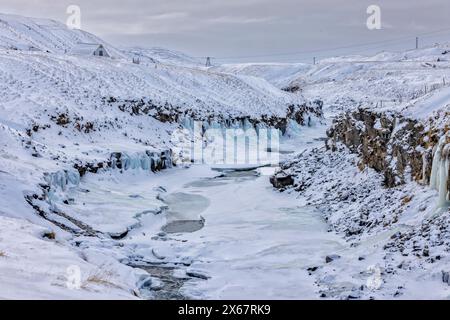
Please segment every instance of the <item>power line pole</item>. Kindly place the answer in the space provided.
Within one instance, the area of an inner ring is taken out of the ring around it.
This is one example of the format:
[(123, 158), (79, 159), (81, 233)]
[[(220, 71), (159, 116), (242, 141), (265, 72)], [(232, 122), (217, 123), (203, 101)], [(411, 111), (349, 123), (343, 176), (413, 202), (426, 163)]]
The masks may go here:
[(316, 63), (316, 57), (313, 57), (313, 65), (317, 64)]
[(416, 49), (420, 48), (419, 47), (419, 37), (416, 37)]

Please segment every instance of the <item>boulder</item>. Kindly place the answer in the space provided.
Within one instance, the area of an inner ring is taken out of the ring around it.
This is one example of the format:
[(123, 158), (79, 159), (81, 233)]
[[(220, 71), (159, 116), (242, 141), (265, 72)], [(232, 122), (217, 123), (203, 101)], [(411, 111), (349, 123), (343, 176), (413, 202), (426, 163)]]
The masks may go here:
[(294, 184), (294, 180), (292, 176), (293, 175), (288, 174), (284, 172), (280, 172), (276, 174), (272, 176), (271, 175), (270, 182), (274, 187), (278, 189), (282, 189), (286, 187), (291, 186)]
[(340, 256), (336, 254), (334, 254), (326, 256), (325, 261), (327, 262), (325, 263), (330, 263), (341, 258)]

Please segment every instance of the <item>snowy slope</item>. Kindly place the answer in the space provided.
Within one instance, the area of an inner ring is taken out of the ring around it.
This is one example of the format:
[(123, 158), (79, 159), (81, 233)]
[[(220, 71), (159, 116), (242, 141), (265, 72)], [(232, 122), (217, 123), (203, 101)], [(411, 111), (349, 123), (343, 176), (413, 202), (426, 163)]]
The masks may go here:
[[(83, 144), (96, 143), (112, 149), (140, 149), (132, 146), (139, 140), (155, 148), (162, 146), (169, 141), (167, 130), (173, 129), (173, 125), (163, 124), (151, 117), (132, 117), (118, 108), (104, 103), (105, 99), (112, 97), (121, 101), (144, 99), (157, 106), (167, 106), (180, 112), (189, 111), (199, 114), (221, 116), (225, 118), (246, 116), (257, 118), (263, 115), (285, 116), (288, 106), (305, 102), (301, 96), (280, 91), (263, 79), (227, 74), (186, 66), (191, 59), (183, 54), (161, 49), (144, 51), (149, 60), (154, 53), (159, 57), (170, 57), (157, 64), (151, 63), (133, 64), (130, 59), (114, 59), (86, 56), (75, 56), (59, 53), (80, 39), (79, 36), (92, 37), (84, 32), (67, 30), (64, 25), (51, 21), (2, 15), (4, 21), (8, 21), (9, 28), (0, 30), (0, 36), (11, 38), (10, 34), (13, 29), (17, 41), (19, 33), (43, 49), (57, 49), (57, 53), (41, 51), (0, 50), (0, 123), (6, 128), (16, 129), (23, 133), (35, 125), (46, 129), (33, 134), (35, 139), (42, 135), (44, 139), (63, 130), (58, 139), (48, 139), (39, 143), (58, 147), (61, 143), (68, 149), (71, 144), (75, 154), (79, 153)], [(69, 121), (61, 128), (55, 125), (55, 118), (62, 114), (67, 115)], [(95, 134), (88, 137), (78, 128), (93, 123)], [(78, 146), (72, 146), (73, 135), (79, 136)], [(51, 24), (52, 28), (46, 28), (42, 26)], [(168, 64), (176, 60), (178, 65)]]
[(404, 112), (409, 116), (413, 118), (423, 119), (427, 119), (432, 113), (436, 113), (441, 110), (445, 111), (450, 111), (450, 87), (445, 87), (445, 88), (429, 94), (419, 99), (410, 105), (405, 108)]
[[(381, 52), (372, 56), (353, 55), (329, 58), (318, 61), (317, 65), (307, 64), (278, 64), (274, 63), (242, 64), (225, 64), (211, 69), (233, 74), (254, 76), (263, 78), (280, 88), (290, 88), (301, 91), (304, 96), (309, 99), (321, 99), (324, 103), (324, 108), (330, 112), (341, 111), (360, 106), (402, 111), (417, 99), (424, 100), (450, 85), (450, 44), (437, 44), (437, 45), (417, 50), (410, 50), (402, 52)], [(422, 116), (430, 115), (435, 110), (446, 106), (445, 101), (440, 98), (433, 98), (433, 108), (425, 107), (429, 112)], [(442, 104), (436, 107), (435, 103)]]
[[(100, 269), (95, 263), (89, 262), (93, 253), (86, 252), (84, 256), (62, 243), (45, 239), (41, 236), (49, 230), (27, 222), (22, 219), (14, 219), (0, 216), (0, 231), (2, 238), (0, 245), (0, 280), (1, 286), (0, 299), (123, 299), (136, 299), (138, 277), (132, 273), (130, 269), (110, 258), (95, 253), (97, 260), (103, 259), (103, 263)], [(76, 290), (71, 288), (68, 282), (72, 273), (71, 269), (80, 272), (81, 287)]]
[(262, 78), (279, 88), (283, 88), (290, 84), (295, 79), (307, 73), (311, 69), (312, 65), (301, 63), (294, 64), (284, 63), (247, 63), (245, 64), (226, 64), (211, 68), (211, 70), (228, 73), (258, 77)]
[(331, 106), (333, 110), (342, 110), (359, 106), (401, 110), (416, 99), (423, 97), (433, 91), (438, 91), (449, 86), (450, 82), (450, 52), (447, 43), (429, 48), (399, 52), (383, 52), (373, 56), (362, 56), (340, 57), (322, 60), (305, 74), (292, 81), (291, 86), (300, 84), (303, 89), (302, 93), (309, 98), (315, 97), (323, 99), (326, 107)]
[(205, 64), (205, 62), (181, 52), (176, 51), (158, 47), (149, 48), (133, 47), (131, 48), (126, 48), (123, 50), (129, 53), (140, 58), (141, 63), (151, 64), (158, 63), (183, 66), (190, 67), (203, 67)]
[[(43, 172), (53, 172), (72, 166), (74, 161), (102, 161), (112, 152), (136, 152), (152, 149), (170, 149), (170, 134), (179, 124), (163, 123), (152, 117), (134, 116), (104, 102), (111, 97), (124, 101), (146, 99), (159, 106), (168, 106), (181, 112), (189, 110), (203, 115), (220, 115), (227, 119), (242, 116), (256, 118), (275, 115), (283, 117), (289, 105), (303, 103), (303, 97), (281, 91), (261, 78), (231, 75), (202, 69), (162, 63), (150, 66), (143, 64), (137, 65), (128, 60), (66, 55), (62, 53), (0, 49), (0, 125), (2, 154), (0, 158), (2, 170), (11, 176), (18, 184), (29, 185), (31, 190), (41, 181)], [(63, 50), (80, 39), (76, 36), (90, 37), (91, 35), (77, 31), (70, 31), (57, 22), (2, 15), (3, 21), (7, 21), (9, 27), (0, 30), (0, 36), (12, 40), (11, 29), (18, 40), (18, 34), (27, 35), (29, 40), (41, 48)], [(18, 201), (23, 201), (21, 191), (13, 196)], [(16, 217), (13, 210), (8, 210), (7, 214)]]
[(80, 57), (32, 52), (0, 51), (0, 75), (2, 86), (2, 95), (6, 97), (2, 102), (2, 107), (12, 109), (26, 101), (32, 102), (34, 108), (28, 108), (28, 114), (35, 108), (40, 113), (40, 107), (45, 103), (47, 108), (69, 106), (80, 107), (88, 103), (99, 104), (102, 98), (111, 96), (126, 99), (134, 99), (149, 98), (159, 105), (169, 104), (181, 110), (190, 108), (196, 110), (211, 109), (220, 114), (249, 115), (256, 117), (263, 114), (272, 115), (284, 115), (288, 105), (303, 103), (303, 98), (280, 91), (262, 79), (240, 77), (190, 68), (167, 65), (159, 65), (155, 68), (124, 61), (91, 57)]
[[(181, 124), (159, 121), (153, 116), (132, 114), (119, 108), (119, 104), (142, 100), (151, 101), (152, 105), (181, 112), (188, 111), (204, 117), (219, 116), (228, 119), (246, 116), (257, 120), (263, 116), (285, 117), (289, 106), (305, 103), (303, 96), (282, 91), (263, 79), (249, 76), (227, 74), (205, 68), (197, 64), (195, 60), (183, 54), (163, 49), (135, 49), (121, 51), (107, 44), (107, 48), (113, 53), (114, 59), (89, 56), (78, 56), (66, 54), (77, 42), (104, 43), (100, 38), (82, 31), (68, 30), (63, 24), (53, 21), (0, 14), (0, 230), (2, 240), (0, 244), (0, 298), (35, 298), (44, 299), (57, 296), (63, 298), (135, 298), (137, 283), (142, 280), (142, 271), (117, 263), (122, 258), (120, 245), (108, 237), (89, 241), (98, 241), (101, 249), (89, 247), (78, 250), (73, 248), (74, 234), (40, 217), (43, 213), (26, 203), (26, 197), (37, 199), (47, 181), (43, 177), (66, 170), (72, 170), (75, 163), (95, 163), (107, 161), (113, 152), (133, 154), (171, 149), (171, 133)], [(85, 220), (102, 230), (111, 224), (119, 224), (122, 229), (136, 223), (134, 208), (128, 206), (120, 219), (98, 206)], [(67, 267), (73, 265), (80, 267), (83, 275), (81, 291), (72, 291), (66, 287)], [(75, 229), (81, 221), (68, 218), (49, 202), (46, 214), (56, 223)], [(142, 58), (142, 64), (133, 64), (132, 59), (137, 50)], [(19, 285), (24, 277), (33, 285), (26, 287)], [(55, 239), (43, 238), (44, 234), (52, 234)], [(118, 105), (106, 103), (111, 99), (118, 101)], [(108, 217), (107, 223), (100, 222)]]
[[(119, 105), (143, 100), (159, 107), (200, 115), (205, 119), (216, 116), (225, 119), (248, 117), (257, 120), (267, 116), (285, 117), (289, 106), (304, 103), (308, 99), (323, 98), (329, 110), (345, 110), (360, 105), (414, 112), (423, 119), (431, 113), (448, 108), (449, 89), (442, 83), (450, 68), (445, 46), (403, 53), (384, 53), (371, 57), (344, 57), (325, 60), (315, 66), (300, 64), (261, 64), (229, 65), (207, 68), (195, 59), (181, 53), (163, 49), (125, 49), (121, 51), (107, 45), (116, 55), (115, 59), (64, 54), (79, 41), (105, 43), (93, 35), (80, 31), (71, 31), (58, 22), (5, 15), (0, 15), (0, 31), (0, 251), (0, 298), (49, 298), (57, 295), (62, 298), (135, 298), (138, 281), (148, 280), (149, 275), (118, 262), (129, 262), (134, 255), (160, 260), (161, 241), (151, 237), (159, 231), (165, 218), (158, 210), (164, 201), (159, 196), (167, 191), (165, 185), (185, 189), (178, 175), (151, 172), (140, 168), (142, 153), (172, 148), (171, 132), (181, 124), (160, 121), (151, 114), (133, 113)], [(124, 172), (120, 167), (97, 175), (89, 174), (78, 184), (52, 193), (52, 200), (39, 198), (48, 182), (43, 176), (64, 180), (66, 176), (51, 175), (72, 170), (75, 163), (95, 163), (107, 161), (114, 151), (133, 156), (133, 172)], [(368, 175), (357, 170), (352, 159), (339, 162), (331, 161), (331, 166), (342, 165), (342, 187), (353, 183), (347, 178), (358, 175), (363, 183), (355, 186), (358, 196), (361, 189), (382, 192), (375, 173)], [(25, 196), (47, 204), (48, 214), (54, 221), (79, 231), (77, 223), (86, 223), (103, 233), (101, 237), (76, 235), (41, 218), (37, 211), (25, 202)], [(73, 265), (80, 266), (83, 275), (81, 291), (70, 292), (66, 287), (67, 267)], [(328, 166), (318, 171), (309, 169), (321, 162), (307, 160), (304, 172), (316, 172), (320, 179), (327, 179)], [(321, 198), (330, 185), (325, 181), (321, 186), (322, 194), (311, 188), (310, 200)], [(129, 230), (134, 238), (126, 238), (129, 246), (108, 236), (125, 234)], [(264, 192), (270, 191), (267, 197), (261, 190), (259, 198), (278, 199), (260, 178)], [(321, 140), (307, 135), (301, 142), (313, 146)], [(279, 89), (290, 85), (300, 87), (300, 93), (290, 93)], [(147, 222), (149, 234), (135, 228), (142, 222)], [(278, 203), (273, 201), (274, 208), (268, 207), (267, 215), (270, 221)], [(229, 218), (212, 208), (210, 216)], [(139, 182), (152, 180), (141, 193)], [(231, 187), (228, 195), (239, 194), (239, 188)], [(260, 219), (261, 208), (254, 207), (255, 218)], [(141, 64), (131, 63), (133, 55), (141, 58)], [(24, 277), (31, 283), (30, 287), (21, 286)], [(254, 197), (242, 198), (253, 205)], [(268, 247), (272, 247), (272, 239), (267, 237)], [(233, 252), (236, 243), (232, 243), (229, 252)], [(380, 100), (386, 100), (383, 105), (376, 106)], [(355, 205), (353, 213), (362, 211)], [(152, 238), (152, 248), (147, 237)], [(295, 250), (302, 249), (295, 243)], [(360, 205), (372, 205), (363, 201)], [(200, 248), (204, 239), (198, 241)]]
[(56, 53), (70, 52), (73, 47), (80, 43), (88, 43), (103, 44), (114, 57), (124, 57), (124, 55), (118, 50), (93, 34), (80, 30), (70, 30), (62, 23), (52, 20), (23, 17), (14, 15), (0, 14), (0, 48), (7, 49), (17, 49), (26, 51), (31, 49)]
[[(33, 95), (34, 101), (58, 100), (63, 99), (68, 104), (81, 93), (97, 103), (102, 97), (112, 96), (127, 99), (151, 98), (158, 105), (169, 104), (177, 108), (212, 109), (222, 113), (253, 115), (268, 114), (283, 115), (288, 105), (304, 102), (301, 97), (280, 92), (262, 79), (254, 80), (200, 68), (198, 61), (182, 53), (158, 48), (148, 49), (128, 49), (122, 52), (109, 45), (105, 44), (108, 50), (121, 59), (112, 59), (66, 55), (78, 42), (96, 43), (106, 43), (96, 36), (80, 30), (70, 30), (64, 25), (56, 21), (1, 14), (0, 19), (0, 44), (1, 74), (3, 89), (12, 100), (5, 101), (10, 106), (23, 103), (15, 99), (29, 99), (29, 95)], [(134, 54), (140, 56), (143, 61), (142, 65), (131, 64), (131, 58)], [(38, 52), (26, 50), (7, 50), (16, 47), (23, 48), (23, 45), (40, 49)], [(30, 87), (17, 97), (10, 92), (24, 87)], [(37, 83), (42, 87), (50, 88), (51, 91), (35, 90)], [(152, 61), (161, 62), (155, 66)], [(35, 94), (43, 94), (42, 99)]]

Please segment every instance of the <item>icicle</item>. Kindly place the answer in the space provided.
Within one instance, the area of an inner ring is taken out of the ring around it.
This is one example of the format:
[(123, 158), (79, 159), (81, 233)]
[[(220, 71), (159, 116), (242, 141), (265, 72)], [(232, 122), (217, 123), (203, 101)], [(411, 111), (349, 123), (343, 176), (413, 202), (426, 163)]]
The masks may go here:
[(78, 186), (80, 182), (80, 175), (78, 171), (79, 170), (71, 170), (67, 172), (67, 179), (70, 185), (74, 186)]
[(122, 162), (122, 167), (124, 171), (125, 169), (125, 171), (129, 169), (130, 169), (131, 165), (131, 161), (129, 156), (127, 155), (129, 154), (123, 153), (122, 154), (121, 160)]
[(290, 119), (288, 119), (288, 122), (286, 130), (286, 135), (289, 136), (296, 136), (300, 135), (304, 128), (299, 124), (297, 122)]
[(430, 186), (439, 192), (438, 208), (439, 207), (441, 208), (449, 205), (448, 185), (449, 171), (449, 147), (446, 143), (446, 136), (443, 136), (440, 140), (434, 154), (433, 160), (431, 177), (430, 182)]
[(223, 124), (220, 123), (215, 120), (213, 120), (211, 124), (211, 128), (214, 129), (222, 129), (223, 131), (224, 127)]
[(192, 118), (185, 116), (187, 117), (183, 117), (183, 119), (181, 121), (181, 126), (185, 129), (190, 130), (188, 131), (193, 131), (194, 129), (194, 120)]
[(150, 169), (150, 158), (146, 155), (148, 154), (141, 154), (140, 163), (141, 168), (146, 171), (149, 171)]
[(246, 118), (245, 118), (243, 126), (244, 130), (254, 129), (254, 127), (252, 123)]
[[(160, 153), (158, 152), (147, 151), (143, 153), (140, 152), (131, 154), (125, 153), (121, 153), (120, 160), (122, 164), (122, 169), (126, 171), (131, 170), (157, 171), (157, 170), (172, 167), (172, 159), (170, 155), (170, 150), (167, 150)], [(116, 161), (112, 161), (113, 168), (116, 167)]]
[(443, 207), (448, 205), (449, 198), (448, 193), (448, 180), (449, 164), (449, 160), (448, 158), (442, 161), (441, 162), (440, 169), (440, 173), (439, 194), (439, 207)]
[(422, 183), (425, 185), (427, 183), (426, 174), (428, 163), (427, 152), (424, 152), (422, 155), (423, 164), (422, 169)]
[(52, 190), (60, 190), (65, 191), (67, 187), (78, 186), (80, 181), (80, 176), (78, 170), (62, 170), (52, 173), (48, 173), (44, 175), (44, 179), (49, 185)]

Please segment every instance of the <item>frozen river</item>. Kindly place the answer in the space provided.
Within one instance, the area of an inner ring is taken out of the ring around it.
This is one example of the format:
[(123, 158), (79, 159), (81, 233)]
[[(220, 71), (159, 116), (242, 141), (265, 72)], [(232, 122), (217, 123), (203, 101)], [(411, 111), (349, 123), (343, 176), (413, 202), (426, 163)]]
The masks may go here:
[[(119, 233), (127, 226), (132, 229), (121, 241), (129, 254), (153, 268), (147, 268), (152, 275), (176, 279), (169, 286), (162, 284), (158, 290), (177, 290), (173, 292), (156, 293), (156, 297), (184, 297), (198, 299), (283, 299), (318, 298), (318, 289), (307, 269), (323, 264), (326, 256), (341, 251), (345, 246), (340, 237), (327, 231), (327, 226), (320, 213), (315, 208), (304, 206), (295, 193), (287, 194), (276, 191), (269, 182), (269, 176), (260, 174), (260, 170), (220, 172), (211, 170), (208, 165), (194, 165), (189, 168), (176, 168), (155, 174), (140, 171), (121, 174), (114, 172), (87, 176), (81, 186), (90, 192), (79, 191), (74, 197), (83, 205), (78, 208), (78, 215), (95, 227)], [(288, 147), (298, 151), (311, 144), (311, 140), (299, 139), (297, 145)]]
[[(196, 232), (176, 233), (166, 236), (172, 240), (161, 239), (153, 245), (158, 255), (170, 260), (179, 259), (192, 263), (187, 270), (207, 276), (209, 280), (187, 281), (182, 289), (183, 294), (193, 298), (242, 299), (257, 298), (263, 299), (294, 298), (317, 298), (317, 290), (306, 268), (322, 264), (326, 255), (340, 250), (342, 245), (338, 237), (327, 231), (327, 227), (320, 214), (313, 208), (299, 206), (294, 196), (275, 192), (269, 182), (267, 176), (259, 176), (256, 171), (242, 172), (233, 172), (212, 178), (208, 167), (195, 167), (175, 175), (178, 181), (188, 181), (193, 174), (197, 179), (168, 188), (170, 198), (168, 219), (172, 220), (174, 215), (184, 220), (204, 219), (204, 227)], [(183, 214), (185, 207), (189, 213)]]
[[(214, 168), (205, 164), (184, 167), (180, 166), (155, 173), (137, 166), (124, 171), (116, 168), (85, 176), (59, 199), (54, 195), (55, 200), (65, 214), (99, 232), (99, 237), (75, 237), (74, 244), (90, 253), (89, 258), (100, 256), (148, 271), (151, 277), (125, 267), (135, 283), (138, 279), (142, 297), (152, 299), (304, 299), (329, 298), (333, 299), (384, 298), (388, 297), (415, 298), (430, 297), (424, 287), (434, 290), (441, 277), (435, 263), (432, 276), (425, 281), (426, 272), (413, 274), (400, 268), (404, 259), (384, 249), (384, 244), (399, 230), (405, 230), (415, 223), (416, 215), (405, 215), (401, 223), (380, 232), (366, 235), (356, 242), (346, 242), (345, 237), (328, 231), (329, 227), (318, 208), (307, 206), (308, 199), (291, 189), (282, 193), (273, 188), (264, 172), (270, 168), (266, 167), (254, 169), (255, 165), (231, 165), (234, 171), (224, 165)], [(278, 153), (282, 160), (312, 147), (323, 147), (323, 127), (307, 128), (283, 138), (279, 150), (274, 148), (271, 153)], [(437, 291), (436, 296), (448, 296), (448, 291)], [(442, 261), (442, 271), (447, 267)]]

